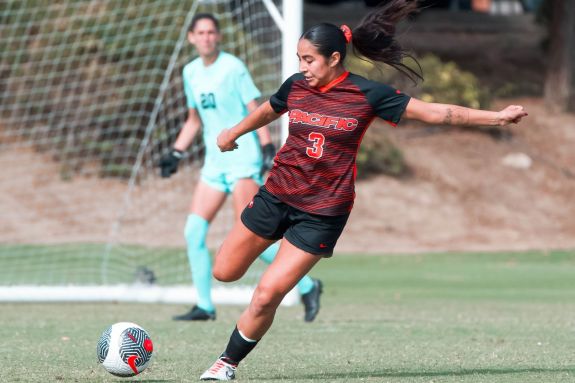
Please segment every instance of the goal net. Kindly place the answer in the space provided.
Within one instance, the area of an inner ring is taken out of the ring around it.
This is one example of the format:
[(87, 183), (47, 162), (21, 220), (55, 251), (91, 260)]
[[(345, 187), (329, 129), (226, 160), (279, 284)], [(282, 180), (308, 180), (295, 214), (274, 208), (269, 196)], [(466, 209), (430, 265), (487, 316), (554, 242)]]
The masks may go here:
[[(187, 153), (178, 172), (168, 180), (160, 178), (157, 166), (160, 157), (169, 150), (186, 117), (187, 111), (181, 76), (182, 67), (197, 55), (187, 41), (187, 27), (196, 12), (211, 12), (219, 18), (223, 37), (222, 49), (239, 57), (245, 62), (264, 98), (274, 92), (281, 82), (282, 34), (277, 23), (281, 1), (243, 0), (186, 1), (182, 0), (81, 0), (63, 1), (13, 0), (0, 2), (0, 214), (0, 300), (110, 300), (191, 302), (195, 299), (183, 236), (183, 228), (203, 158), (203, 143), (198, 138)], [(225, 289), (215, 283), (214, 300), (221, 303), (247, 302), (264, 265), (257, 260), (245, 278)], [(233, 211), (228, 203), (210, 227), (208, 246), (214, 251), (232, 225)], [(272, 138), (280, 144), (279, 126), (272, 125)]]

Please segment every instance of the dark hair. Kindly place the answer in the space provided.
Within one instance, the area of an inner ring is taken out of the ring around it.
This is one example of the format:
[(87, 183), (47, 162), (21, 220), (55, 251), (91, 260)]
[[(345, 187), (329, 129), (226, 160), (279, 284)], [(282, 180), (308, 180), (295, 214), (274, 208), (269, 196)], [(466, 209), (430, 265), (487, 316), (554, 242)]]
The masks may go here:
[[(419, 79), (423, 79), (421, 73), (403, 64), (403, 59), (408, 57), (414, 60), (421, 70), (418, 61), (401, 47), (394, 37), (397, 23), (418, 10), (417, 0), (389, 0), (384, 2), (363, 18), (359, 25), (353, 29), (351, 42), (355, 53), (371, 61), (384, 63), (391, 66), (415, 82)], [(301, 37), (311, 42), (325, 58), (329, 57), (335, 52), (340, 52), (342, 64), (346, 54), (346, 38), (343, 31), (333, 24), (321, 23), (307, 30)]]
[(197, 13), (193, 17), (187, 32), (193, 32), (194, 29), (198, 21), (202, 20), (203, 19), (207, 19), (211, 20), (214, 24), (218, 33), (220, 30), (219, 22), (217, 19), (213, 14), (209, 13)]
[(341, 56), (341, 60), (342, 64), (346, 55), (346, 39), (340, 28), (332, 24), (326, 23), (320, 23), (307, 30), (301, 37), (301, 39), (305, 39), (311, 42), (317, 49), (320, 54), (328, 59), (335, 52), (339, 52)]

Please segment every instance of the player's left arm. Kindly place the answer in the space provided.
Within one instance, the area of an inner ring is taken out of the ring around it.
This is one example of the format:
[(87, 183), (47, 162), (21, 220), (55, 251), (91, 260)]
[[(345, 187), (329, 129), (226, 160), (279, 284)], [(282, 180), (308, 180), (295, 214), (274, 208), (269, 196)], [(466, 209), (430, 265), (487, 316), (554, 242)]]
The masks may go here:
[(217, 139), (217, 144), (221, 151), (230, 151), (234, 150), (238, 147), (236, 140), (242, 135), (260, 128), (270, 123), (280, 117), (281, 114), (276, 113), (271, 106), (270, 102), (267, 101), (258, 107), (235, 126), (229, 129), (222, 130)]
[(454, 105), (435, 103), (429, 103), (413, 98), (411, 98), (405, 110), (404, 117), (408, 119), (412, 119), (424, 122), (430, 124), (457, 125), (494, 126), (503, 126), (520, 122), (522, 118), (528, 115), (522, 106), (516, 105), (511, 105), (497, 112), (493, 111), (480, 110)]

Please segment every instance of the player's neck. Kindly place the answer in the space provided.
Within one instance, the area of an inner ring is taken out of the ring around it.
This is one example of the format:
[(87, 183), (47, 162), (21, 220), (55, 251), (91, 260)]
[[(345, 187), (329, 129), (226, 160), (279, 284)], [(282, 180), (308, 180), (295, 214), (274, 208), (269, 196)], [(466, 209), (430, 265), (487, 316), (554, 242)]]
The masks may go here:
[(329, 84), (330, 84), (344, 74), (346, 71), (345, 67), (344, 67), (340, 65), (340, 66), (331, 73), (330, 76), (325, 79), (323, 84), (319, 87), (324, 87)]
[(219, 50), (216, 50), (213, 54), (205, 56), (202, 56), (202, 61), (205, 67), (207, 67), (211, 65), (216, 61), (219, 56), (220, 52)]
[(345, 67), (344, 67), (341, 65), (337, 67), (337, 68), (333, 73), (328, 83), (333, 81), (343, 75), (346, 71)]

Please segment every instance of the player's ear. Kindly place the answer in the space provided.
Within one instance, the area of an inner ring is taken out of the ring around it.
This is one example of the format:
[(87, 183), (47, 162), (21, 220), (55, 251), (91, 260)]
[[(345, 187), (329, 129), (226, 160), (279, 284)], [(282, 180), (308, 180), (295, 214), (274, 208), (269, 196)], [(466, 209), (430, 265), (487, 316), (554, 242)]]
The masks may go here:
[(340, 52), (334, 51), (336, 52), (333, 52), (328, 61), (328, 65), (332, 68), (334, 68), (339, 64), (341, 59), (341, 55)]

